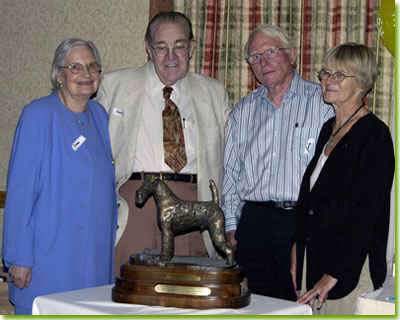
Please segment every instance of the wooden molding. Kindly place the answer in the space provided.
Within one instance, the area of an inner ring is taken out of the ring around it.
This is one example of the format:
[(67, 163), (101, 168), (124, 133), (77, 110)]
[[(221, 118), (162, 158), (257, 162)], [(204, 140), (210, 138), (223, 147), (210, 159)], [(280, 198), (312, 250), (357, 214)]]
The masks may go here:
[(5, 205), (6, 193), (5, 191), (0, 191), (0, 208), (4, 208)]

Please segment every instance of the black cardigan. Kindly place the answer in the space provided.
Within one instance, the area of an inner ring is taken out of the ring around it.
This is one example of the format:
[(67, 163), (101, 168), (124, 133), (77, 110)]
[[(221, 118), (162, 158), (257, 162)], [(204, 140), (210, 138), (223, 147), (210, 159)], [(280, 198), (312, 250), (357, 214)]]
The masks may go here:
[(390, 195), (394, 171), (394, 154), (391, 136), (387, 126), (371, 113), (359, 119), (344, 136), (327, 159), (313, 188), (310, 193), (310, 178), (332, 130), (334, 118), (327, 121), (321, 129), (314, 156), (304, 174), (301, 186), (296, 214), (297, 272), (297, 288), (301, 288), (302, 272), (305, 249), (307, 247), (306, 280), (308, 291), (326, 273), (338, 279), (338, 283), (329, 293), (328, 299), (337, 299), (346, 296), (357, 286), (362, 267), (368, 254), (371, 279), (376, 290), (381, 286), (386, 276), (386, 251), (390, 210)]

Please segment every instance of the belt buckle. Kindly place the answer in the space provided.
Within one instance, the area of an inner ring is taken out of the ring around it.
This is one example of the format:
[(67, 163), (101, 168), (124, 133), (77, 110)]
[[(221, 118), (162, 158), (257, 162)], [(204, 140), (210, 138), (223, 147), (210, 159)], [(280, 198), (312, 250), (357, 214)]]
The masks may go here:
[(164, 175), (168, 174), (168, 172), (164, 171), (165, 172), (161, 171), (160, 171), (159, 175), (159, 179), (162, 181), (170, 181), (168, 179), (164, 179)]
[(281, 204), (281, 208), (284, 210), (290, 210), (294, 208), (291, 202), (292, 201), (282, 201)]

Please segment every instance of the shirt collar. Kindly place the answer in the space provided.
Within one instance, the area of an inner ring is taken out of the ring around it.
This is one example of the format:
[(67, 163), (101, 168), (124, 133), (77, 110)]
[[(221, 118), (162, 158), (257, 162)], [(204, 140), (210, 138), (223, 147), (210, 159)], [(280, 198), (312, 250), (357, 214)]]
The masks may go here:
[(297, 72), (298, 71), (294, 70), (294, 76), (287, 92), (287, 93), (290, 92), (296, 94), (300, 96), (304, 96), (305, 94), (305, 82), (300, 76)]

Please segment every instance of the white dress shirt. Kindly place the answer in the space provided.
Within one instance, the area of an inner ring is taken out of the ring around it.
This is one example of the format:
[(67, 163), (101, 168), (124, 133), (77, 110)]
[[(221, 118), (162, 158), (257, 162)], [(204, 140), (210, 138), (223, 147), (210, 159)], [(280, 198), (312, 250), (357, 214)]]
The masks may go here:
[[(163, 97), (163, 89), (165, 86), (159, 79), (152, 64), (150, 68), (149, 76), (146, 81), (141, 118), (138, 133), (138, 138), (134, 166), (134, 172), (174, 172), (164, 161), (163, 135), (162, 112), (165, 106), (165, 101)], [(181, 115), (182, 121), (187, 159), (187, 163), (180, 173), (189, 173), (193, 174), (197, 173), (196, 134), (194, 124), (193, 109), (185, 77), (172, 86), (173, 90), (171, 94), (171, 99), (178, 107)]]

